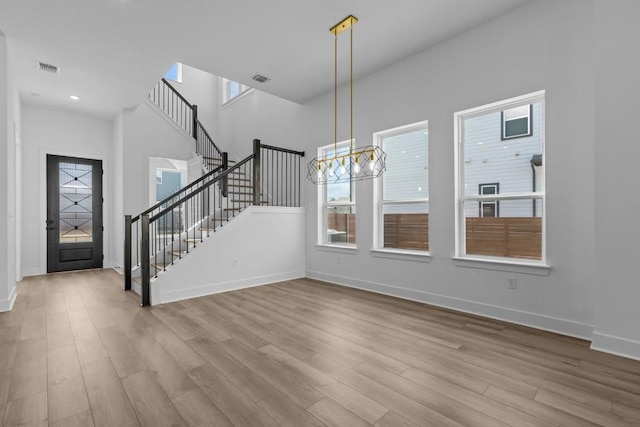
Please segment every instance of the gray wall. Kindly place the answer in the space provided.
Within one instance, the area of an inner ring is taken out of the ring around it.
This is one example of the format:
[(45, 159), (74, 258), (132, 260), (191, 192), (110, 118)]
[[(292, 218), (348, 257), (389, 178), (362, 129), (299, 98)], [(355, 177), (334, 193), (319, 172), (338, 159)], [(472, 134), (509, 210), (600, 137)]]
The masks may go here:
[(22, 198), (24, 217), (21, 233), (23, 237), (22, 260), (24, 275), (45, 274), (47, 265), (46, 254), (46, 233), (44, 225), (46, 218), (46, 154), (61, 155), (102, 160), (104, 173), (103, 178), (103, 191), (104, 199), (103, 210), (105, 267), (111, 266), (113, 261), (108, 257), (113, 253), (111, 248), (118, 243), (111, 238), (112, 230), (116, 230), (114, 205), (114, 192), (111, 188), (114, 175), (112, 149), (114, 138), (114, 127), (112, 121), (75, 113), (27, 105), (23, 105), (23, 168), (21, 178), (23, 193)]
[(637, 164), (640, 157), (640, 146), (637, 132), (632, 124), (637, 123), (637, 105), (640, 92), (640, 28), (637, 23), (640, 12), (640, 3), (634, 0), (596, 0), (595, 5), (595, 107), (595, 193), (597, 197), (595, 206), (596, 270), (595, 322), (594, 347), (640, 358), (640, 288), (638, 270), (640, 231), (638, 216), (640, 212), (640, 200), (637, 196), (640, 189), (640, 181)]
[[(359, 80), (355, 85), (355, 136), (359, 146), (369, 144), (373, 132), (429, 119), (430, 244), (431, 258), (428, 262), (380, 257), (370, 251), (373, 246), (373, 182), (364, 181), (357, 183), (357, 251), (334, 250), (317, 246), (316, 188), (307, 185), (307, 274), (316, 278), (468, 311), (590, 339), (594, 322), (594, 270), (593, 93), (592, 4), (582, 1), (537, 1), (493, 20), (468, 32)], [(550, 271), (486, 263), (478, 264), (454, 260), (454, 129), (453, 116), (454, 112), (545, 89), (546, 93), (547, 189), (547, 248)], [(303, 105), (302, 132), (309, 153), (326, 143), (332, 127), (332, 96), (328, 95)], [(338, 127), (340, 140), (348, 137), (347, 117), (342, 117)], [(506, 289), (509, 277), (517, 278), (517, 290)], [(342, 89), (341, 106), (347, 105), (346, 88)], [(528, 54), (511, 57), (507, 52), (524, 51)]]

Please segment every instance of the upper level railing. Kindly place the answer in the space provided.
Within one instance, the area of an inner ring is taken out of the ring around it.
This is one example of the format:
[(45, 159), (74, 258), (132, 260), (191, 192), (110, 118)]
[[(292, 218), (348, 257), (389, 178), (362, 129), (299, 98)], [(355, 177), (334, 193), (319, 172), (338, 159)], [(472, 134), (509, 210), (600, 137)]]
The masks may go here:
[(260, 144), (259, 154), (260, 158), (262, 201), (270, 205), (298, 207), (301, 205), (301, 180), (299, 179), (302, 167), (302, 159), (304, 152)]
[(220, 226), (228, 221), (249, 205), (301, 206), (301, 158), (304, 152), (260, 144), (260, 140), (253, 140), (253, 153), (230, 168), (225, 152), (222, 165), (185, 188), (134, 217), (125, 215), (125, 290), (131, 289), (133, 269), (139, 268), (141, 279), (141, 305), (150, 305), (150, 280), (201, 242)]
[(154, 87), (148, 95), (150, 100), (159, 108), (164, 112), (182, 129), (196, 140), (196, 153), (202, 156), (204, 164), (211, 170), (211, 169), (221, 165), (222, 161), (223, 153), (216, 145), (198, 118), (198, 107), (192, 104), (185, 99), (166, 79), (162, 78)]

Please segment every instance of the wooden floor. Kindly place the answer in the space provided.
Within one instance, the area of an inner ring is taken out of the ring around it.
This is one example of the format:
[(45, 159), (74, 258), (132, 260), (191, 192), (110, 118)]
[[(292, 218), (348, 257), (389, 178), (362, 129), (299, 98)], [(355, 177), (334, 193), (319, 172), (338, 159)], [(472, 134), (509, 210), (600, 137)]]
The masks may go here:
[(587, 342), (383, 296), (307, 280), (297, 280), (144, 309), (139, 307), (135, 293), (121, 291), (122, 277), (109, 269), (26, 278), (18, 287), (18, 298), (13, 311), (0, 314), (0, 414), (5, 425), (102, 426), (285, 426), (397, 427), (402, 426), (640, 426), (640, 363), (588, 350)]

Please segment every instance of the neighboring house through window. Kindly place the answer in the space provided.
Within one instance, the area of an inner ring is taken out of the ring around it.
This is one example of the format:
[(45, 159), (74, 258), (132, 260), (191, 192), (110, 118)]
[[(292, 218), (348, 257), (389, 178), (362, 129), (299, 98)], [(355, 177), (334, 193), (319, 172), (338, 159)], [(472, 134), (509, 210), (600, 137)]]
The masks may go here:
[(502, 140), (531, 136), (532, 134), (532, 118), (533, 106), (530, 104), (508, 109), (501, 112), (502, 132)]
[(381, 147), (386, 154), (386, 171), (376, 181), (375, 226), (375, 249), (428, 251), (429, 195), (428, 160), (428, 132), (427, 121), (379, 132), (374, 134), (374, 142)]
[[(491, 201), (479, 201), (479, 217), (499, 217), (499, 203), (496, 199)], [(479, 195), (488, 195), (499, 194), (499, 183), (493, 183), (491, 184), (479, 184)]]
[(489, 257), (545, 263), (545, 238), (544, 215), (545, 210), (544, 133), (544, 91), (455, 113), (457, 178), (456, 185), (456, 256), (478, 259)]

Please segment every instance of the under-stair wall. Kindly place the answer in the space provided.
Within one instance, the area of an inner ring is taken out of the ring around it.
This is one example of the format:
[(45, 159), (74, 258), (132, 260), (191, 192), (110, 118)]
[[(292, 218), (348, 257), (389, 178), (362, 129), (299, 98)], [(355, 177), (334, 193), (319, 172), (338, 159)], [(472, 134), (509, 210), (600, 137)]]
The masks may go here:
[(305, 273), (305, 208), (251, 206), (234, 219), (218, 229), (213, 236), (199, 243), (184, 258), (177, 260), (169, 270), (160, 273), (151, 286), (151, 301), (153, 305), (269, 283), (303, 277)]

